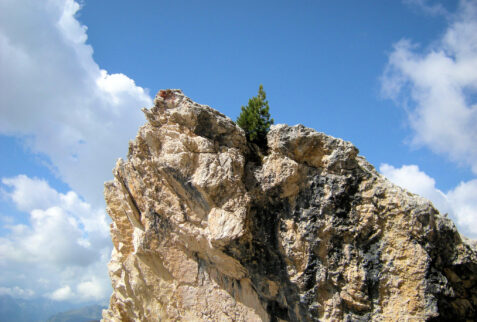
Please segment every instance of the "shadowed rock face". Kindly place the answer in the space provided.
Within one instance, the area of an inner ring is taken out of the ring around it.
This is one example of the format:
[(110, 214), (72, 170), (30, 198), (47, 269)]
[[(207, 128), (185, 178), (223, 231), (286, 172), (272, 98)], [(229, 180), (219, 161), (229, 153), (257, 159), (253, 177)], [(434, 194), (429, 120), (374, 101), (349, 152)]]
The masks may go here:
[(105, 198), (112, 221), (111, 232), (114, 248), (109, 269), (114, 290), (109, 307), (103, 314), (104, 321), (307, 321), (330, 320), (364, 321), (375, 320), (475, 320), (477, 308), (477, 256), (475, 248), (461, 238), (452, 222), (437, 212), (431, 203), (392, 184), (375, 171), (352, 144), (299, 125), (291, 127), (286, 125), (273, 126), (267, 137), (268, 151), (266, 155), (256, 155), (257, 149), (247, 143), (243, 131), (230, 119), (209, 107), (194, 103), (178, 89), (159, 92), (153, 108), (144, 111), (148, 121), (139, 131), (135, 141), (130, 143), (128, 161), (119, 160), (114, 170), (115, 180), (105, 184)]

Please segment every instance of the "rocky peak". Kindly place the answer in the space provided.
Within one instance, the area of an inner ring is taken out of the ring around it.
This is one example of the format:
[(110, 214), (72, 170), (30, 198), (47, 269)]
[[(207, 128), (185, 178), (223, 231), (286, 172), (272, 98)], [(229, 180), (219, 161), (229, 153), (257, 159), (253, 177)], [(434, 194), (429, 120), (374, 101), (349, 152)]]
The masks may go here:
[(261, 154), (247, 142), (243, 130), (226, 116), (209, 107), (193, 102), (179, 90), (159, 91), (151, 109), (144, 109), (147, 120), (130, 146), (127, 161), (119, 160), (114, 170), (114, 180), (105, 184), (107, 210), (112, 219), (111, 234), (114, 246), (109, 269), (114, 291), (108, 309), (103, 314), (104, 321), (234, 321), (403, 320), (474, 320), (477, 313), (477, 251), (463, 240), (450, 220), (438, 213), (431, 203), (394, 185), (377, 173), (352, 144), (302, 126), (274, 125), (267, 136), (268, 152)]

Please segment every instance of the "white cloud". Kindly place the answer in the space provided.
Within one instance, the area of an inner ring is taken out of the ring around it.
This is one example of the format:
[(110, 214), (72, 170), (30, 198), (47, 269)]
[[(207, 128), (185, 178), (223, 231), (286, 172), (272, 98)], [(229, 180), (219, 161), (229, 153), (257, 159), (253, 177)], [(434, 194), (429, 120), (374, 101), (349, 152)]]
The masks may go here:
[(29, 214), (28, 221), (22, 222), (11, 214), (2, 214), (2, 227), (8, 232), (0, 237), (0, 292), (17, 297), (44, 295), (57, 300), (90, 301), (109, 296), (111, 289), (106, 265), (111, 251), (108, 222), (104, 209), (103, 182), (112, 178), (111, 170), (117, 158), (126, 154), (128, 140), (135, 136), (137, 129), (144, 119), (140, 108), (153, 104), (149, 94), (126, 75), (109, 73), (99, 67), (92, 57), (93, 49), (87, 43), (86, 26), (81, 25), (75, 17), (80, 7), (74, 0), (20, 1), (0, 0), (0, 134), (21, 137), (33, 151), (45, 154), (51, 162), (50, 166), (73, 190), (63, 194), (50, 187), (46, 181), (21, 175), (2, 179), (0, 192), (15, 204), (18, 209)]
[(150, 95), (124, 74), (110, 74), (98, 66), (92, 57), (93, 49), (87, 43), (86, 27), (80, 24), (74, 16), (81, 7), (73, 0), (24, 1), (0, 0), (0, 106), (0, 134), (24, 137), (33, 151), (46, 154), (59, 175), (70, 187), (96, 206), (102, 204), (103, 182), (112, 178), (111, 171), (116, 159), (126, 153), (128, 140), (134, 137), (139, 126), (143, 121), (143, 115), (139, 108), (152, 105)]
[(30, 178), (25, 175), (20, 175), (10, 178), (2, 178), (1, 182), (5, 185), (6, 196), (11, 199), (19, 210), (27, 212), (31, 212), (33, 222), (45, 220), (45, 218), (54, 218), (57, 211), (63, 211), (67, 213), (88, 233), (95, 233), (104, 238), (108, 238), (109, 234), (109, 227), (104, 210), (100, 208), (93, 209), (91, 205), (80, 198), (73, 190), (63, 194), (50, 187), (48, 183), (44, 180), (36, 178)]
[(59, 194), (49, 186), (47, 182), (43, 180), (31, 179), (24, 175), (20, 175), (14, 178), (3, 178), (1, 183), (15, 189), (7, 195), (13, 200), (18, 208), (22, 211), (28, 212), (38, 208), (44, 209), (55, 204), (59, 198)]
[[(445, 16), (449, 24), (442, 37), (424, 49), (407, 39), (403, 39), (396, 43), (382, 78), (382, 91), (385, 96), (392, 99), (406, 109), (413, 132), (412, 143), (418, 146), (425, 146), (459, 164), (468, 166), (477, 174), (477, 94), (477, 21), (477, 0), (461, 0), (455, 14), (449, 13), (441, 4), (424, 0), (404, 0), (404, 2), (421, 9), (428, 14)], [(398, 168), (383, 164), (380, 169), (382, 173), (396, 183), (431, 200), (441, 212), (448, 213), (454, 220), (460, 231), (471, 238), (477, 238), (477, 179), (461, 183), (451, 191), (444, 192), (436, 188), (435, 180), (423, 172), (415, 165), (405, 166)]]
[(430, 200), (441, 213), (448, 213), (455, 223), (459, 230), (466, 236), (472, 238), (477, 239), (477, 179), (466, 182), (462, 182), (455, 188), (445, 193), (435, 187), (435, 180), (422, 171), (415, 165), (403, 165), (400, 169), (387, 164), (380, 165), (380, 172), (394, 183), (412, 192), (420, 195)]
[(54, 300), (61, 301), (69, 300), (73, 299), (74, 295), (70, 287), (69, 285), (59, 288), (52, 293), (49, 297)]
[(450, 202), (453, 206), (454, 212), (457, 216), (458, 224), (463, 227), (470, 231), (474, 234), (475, 239), (477, 236), (477, 179), (466, 182), (462, 182), (453, 190), (448, 192), (447, 196)]
[(446, 195), (440, 190), (436, 188), (434, 179), (430, 177), (425, 173), (419, 170), (418, 165), (403, 165), (400, 169), (387, 164), (382, 164), (379, 171), (396, 184), (405, 188), (412, 192), (432, 201), (435, 206), (443, 213), (448, 213), (450, 210)]
[[(477, 23), (477, 1), (460, 1), (458, 12), (449, 18), (450, 23), (442, 38), (425, 51), (419, 52), (419, 46), (404, 38), (395, 45), (382, 79), (382, 90), (384, 95), (395, 100), (403, 106), (408, 113), (410, 124), (414, 131), (413, 143), (422, 146), (426, 146), (435, 152), (445, 155), (457, 163), (470, 166), (477, 175), (477, 103), (476, 98), (477, 88)], [(422, 1), (412, 1), (418, 3), (425, 3)]]
[(32, 297), (36, 294), (33, 290), (29, 289), (23, 289), (19, 287), (14, 287), (10, 288), (4, 287), (0, 287), (0, 295), (8, 295), (17, 298), (27, 299)]
[(101, 282), (97, 281), (94, 277), (92, 279), (79, 283), (77, 287), (78, 297), (83, 299), (92, 300), (90, 299), (99, 300), (103, 299), (105, 291), (104, 286)]
[(426, 13), (433, 16), (438, 15), (448, 16), (450, 14), (449, 13), (444, 6), (440, 3), (436, 3), (432, 1), (426, 0), (403, 0), (403, 4), (404, 3), (410, 6), (418, 9), (421, 10)]
[[(68, 300), (83, 301), (104, 299), (110, 292), (110, 284), (105, 267), (111, 251), (111, 245), (105, 211), (101, 208), (94, 209), (74, 192), (61, 193), (53, 189), (43, 180), (20, 175), (16, 177), (1, 179), (8, 192), (7, 195), (20, 210), (29, 211), (30, 216), (28, 224), (11, 222), (3, 226), (10, 231), (7, 235), (0, 237), (0, 267), (2, 271), (0, 282), (4, 290), (31, 289), (37, 294), (42, 294), (56, 300)], [(43, 203), (39, 197), (43, 193), (48, 197)], [(21, 292), (15, 292), (20, 296)]]
[(104, 300), (105, 291), (109, 291), (109, 288), (105, 289), (104, 285), (94, 277), (92, 279), (78, 283), (74, 291), (69, 285), (63, 286), (46, 295), (48, 297), (54, 300), (61, 301), (99, 301)]

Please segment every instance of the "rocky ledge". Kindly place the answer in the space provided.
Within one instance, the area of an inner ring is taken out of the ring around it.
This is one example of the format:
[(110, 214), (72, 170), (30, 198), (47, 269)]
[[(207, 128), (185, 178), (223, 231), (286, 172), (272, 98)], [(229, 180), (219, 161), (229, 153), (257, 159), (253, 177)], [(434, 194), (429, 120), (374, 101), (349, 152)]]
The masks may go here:
[(104, 321), (370, 321), (477, 320), (477, 249), (460, 236), (452, 222), (436, 210), (430, 202), (391, 183), (377, 172), (358, 152), (352, 144), (302, 126), (275, 125), (269, 131), (267, 152), (247, 143), (244, 133), (233, 121), (210, 107), (194, 103), (179, 90), (159, 91), (152, 109), (143, 109), (148, 122), (140, 128), (135, 141), (130, 143), (127, 161), (119, 160), (114, 170), (114, 181), (104, 184), (107, 210), (112, 219), (111, 232), (114, 248), (109, 268), (113, 289), (109, 308), (102, 313)]

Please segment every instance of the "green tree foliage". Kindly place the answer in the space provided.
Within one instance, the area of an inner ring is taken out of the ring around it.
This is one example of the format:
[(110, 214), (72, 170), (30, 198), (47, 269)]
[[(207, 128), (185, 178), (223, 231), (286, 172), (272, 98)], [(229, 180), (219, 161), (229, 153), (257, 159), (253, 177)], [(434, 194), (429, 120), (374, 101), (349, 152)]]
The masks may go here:
[(266, 145), (266, 136), (271, 126), (274, 122), (274, 120), (270, 118), (269, 107), (268, 101), (266, 99), (266, 94), (261, 84), (259, 87), (258, 95), (249, 99), (248, 106), (241, 106), (241, 113), (237, 119), (236, 123), (245, 131), (247, 138), (250, 142), (255, 143), (260, 146)]

